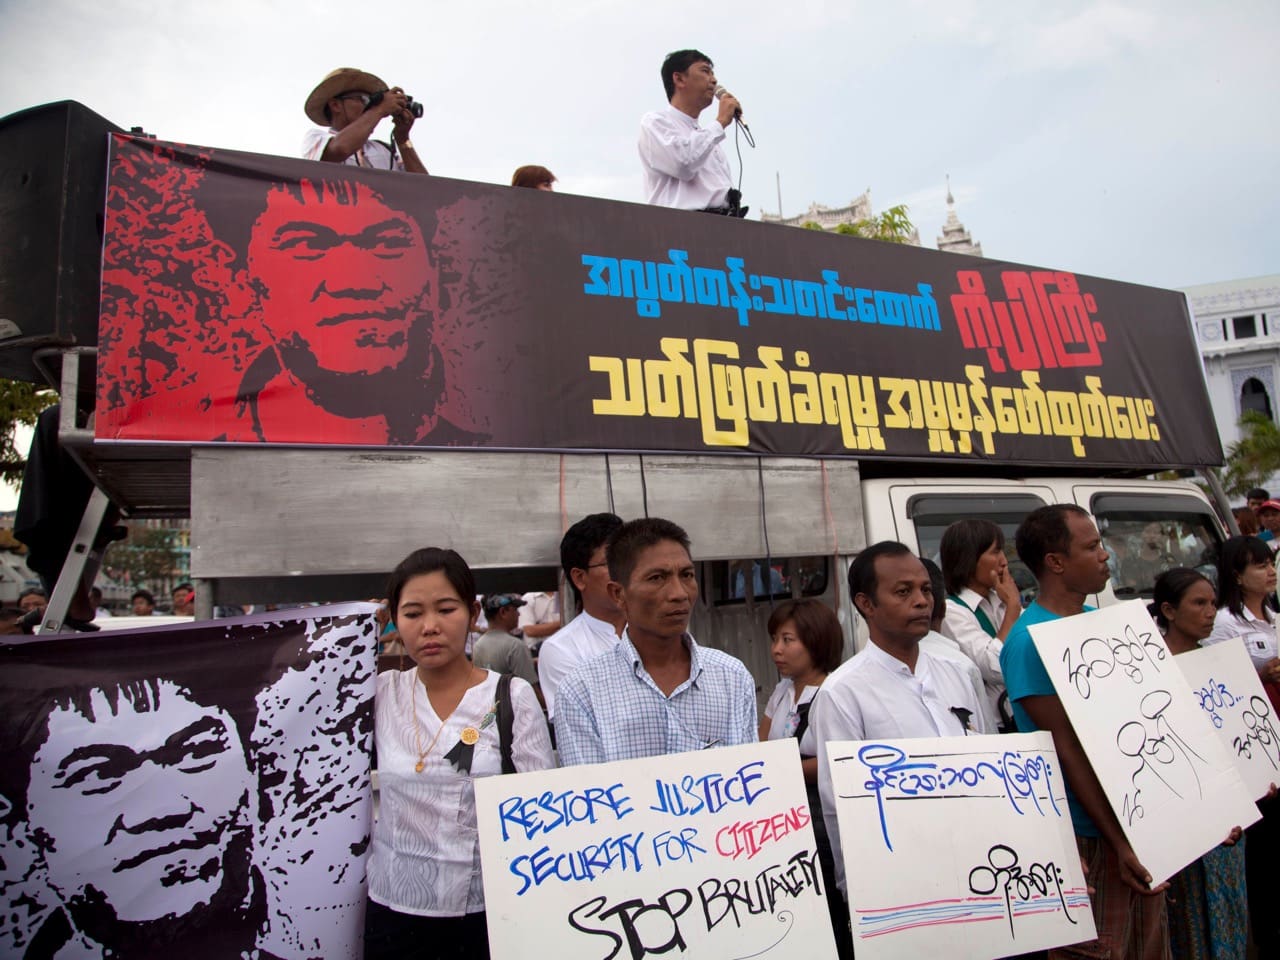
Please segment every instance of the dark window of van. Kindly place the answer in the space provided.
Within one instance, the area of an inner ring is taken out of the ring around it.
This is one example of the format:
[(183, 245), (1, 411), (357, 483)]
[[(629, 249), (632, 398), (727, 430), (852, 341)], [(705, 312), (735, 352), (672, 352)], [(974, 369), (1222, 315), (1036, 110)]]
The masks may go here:
[(730, 561), (715, 561), (710, 563), (710, 596), (715, 604), (742, 603), (746, 601), (748, 590), (755, 600), (777, 600), (821, 595), (826, 592), (829, 576), (829, 558), (824, 556), (782, 558), (759, 558)]
[(1221, 538), (1217, 521), (1205, 504), (1189, 496), (1150, 494), (1095, 494), (1090, 505), (1109, 555), (1112, 590), (1118, 599), (1151, 598), (1155, 579), (1164, 570), (1179, 566), (1197, 569), (1216, 582), (1216, 561)]
[(1005, 537), (1005, 551), (1014, 580), (1021, 592), (1024, 606), (1032, 601), (1038, 593), (1038, 585), (1034, 577), (1016, 555), (1013, 542), (1016, 529), (1028, 513), (1047, 504), (1040, 498), (1032, 494), (1010, 492), (996, 495), (923, 493), (908, 499), (907, 511), (915, 526), (921, 555), (937, 562), (942, 534), (951, 523), (964, 518), (988, 518), (999, 525)]

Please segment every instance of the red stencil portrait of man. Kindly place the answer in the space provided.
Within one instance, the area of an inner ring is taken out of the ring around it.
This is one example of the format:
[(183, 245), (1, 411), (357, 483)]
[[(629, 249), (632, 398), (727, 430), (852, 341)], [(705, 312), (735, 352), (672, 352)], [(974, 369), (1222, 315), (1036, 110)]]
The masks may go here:
[[(117, 143), (108, 198), (100, 333), (97, 436), (101, 439), (368, 445), (474, 446), (488, 439), (497, 386), (513, 360), (508, 351), (479, 353), (498, 317), (506, 316), (511, 258), (505, 226), (484, 201), (463, 197), (438, 207), (392, 178), (382, 190), (346, 171), (323, 177), (272, 177), (222, 161), (222, 152), (123, 140)], [(474, 264), (486, 260), (499, 268), (477, 281)]]

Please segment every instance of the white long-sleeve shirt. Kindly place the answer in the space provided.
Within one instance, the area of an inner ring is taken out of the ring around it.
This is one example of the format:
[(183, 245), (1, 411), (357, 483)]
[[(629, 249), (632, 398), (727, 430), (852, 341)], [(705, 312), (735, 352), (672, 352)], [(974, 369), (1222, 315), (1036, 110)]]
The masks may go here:
[(643, 169), (646, 203), (680, 209), (695, 210), (725, 205), (732, 180), (730, 167), (721, 145), (725, 138), (725, 129), (715, 122), (705, 129), (693, 118), (669, 105), (664, 110), (648, 113), (642, 118), (638, 146)]
[(965, 587), (958, 595), (967, 607), (950, 599), (946, 600), (946, 613), (939, 632), (957, 643), (961, 651), (976, 664), (981, 674), (992, 710), (998, 712), (998, 701), (1005, 688), (999, 657), (1004, 644), (999, 638), (988, 635), (982, 627), (974, 611), (981, 609), (996, 629), (1002, 624), (1005, 614), (1005, 606), (993, 589), (986, 597)]
[(865, 648), (827, 677), (814, 699), (809, 716), (818, 756), (818, 781), (825, 823), (832, 848), (838, 886), (842, 892), (846, 890), (845, 874), (830, 766), (824, 744), (831, 741), (853, 741), (966, 735), (966, 730), (953, 709), (967, 710), (970, 715), (970, 734), (990, 734), (981, 704), (960, 665), (919, 650), (914, 673), (904, 663), (871, 642)]

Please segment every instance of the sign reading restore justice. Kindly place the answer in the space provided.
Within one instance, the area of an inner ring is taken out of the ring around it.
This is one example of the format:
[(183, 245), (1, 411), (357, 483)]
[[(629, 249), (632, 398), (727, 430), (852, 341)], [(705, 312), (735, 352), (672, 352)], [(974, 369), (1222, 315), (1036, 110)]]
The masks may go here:
[(710, 960), (765, 956), (833, 960), (836, 953), (796, 742), (787, 740), (476, 780), (475, 787), (490, 946), (495, 960), (529, 957), (532, 944), (561, 960), (599, 960), (608, 956), (640, 960), (664, 952)]

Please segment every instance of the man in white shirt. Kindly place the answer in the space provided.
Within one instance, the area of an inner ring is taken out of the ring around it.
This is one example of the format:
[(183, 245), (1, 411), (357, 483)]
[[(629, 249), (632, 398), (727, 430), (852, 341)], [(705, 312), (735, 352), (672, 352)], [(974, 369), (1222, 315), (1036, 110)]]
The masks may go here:
[[(306, 134), (303, 145), (303, 158), (386, 170), (391, 169), (423, 174), (428, 172), (408, 136), (415, 118), (411, 100), (400, 87), (390, 88), (377, 76), (352, 68), (339, 68), (328, 74), (307, 98), (304, 109), (308, 118), (318, 125)], [(392, 117), (396, 156), (388, 145), (372, 139), (375, 129), (384, 117)]]
[(930, 632), (934, 606), (932, 583), (923, 563), (903, 544), (886, 540), (862, 551), (852, 563), (848, 573), (850, 597), (869, 627), (870, 643), (828, 677), (815, 697), (810, 715), (819, 757), (818, 779), (824, 817), (832, 847), (839, 887), (847, 894), (834, 794), (825, 744), (831, 741), (953, 736), (990, 733), (978, 696), (958, 663), (934, 657), (920, 648), (920, 641)]
[(669, 105), (664, 110), (648, 113), (642, 118), (638, 147), (643, 169), (646, 203), (680, 209), (712, 212), (739, 217), (745, 216), (747, 209), (738, 205), (740, 195), (732, 187), (731, 171), (722, 146), (727, 129), (740, 109), (739, 101), (727, 93), (720, 99), (715, 122), (707, 129), (699, 125), (698, 116), (714, 101), (717, 84), (712, 63), (706, 55), (696, 50), (681, 50), (668, 55), (662, 66), (662, 78)]
[(524, 605), (520, 611), (517, 633), (523, 637), (524, 641), (532, 653), (537, 654), (542, 642), (561, 628), (560, 597), (558, 591), (537, 591), (522, 594)]
[(609, 577), (606, 550), (607, 541), (622, 525), (622, 519), (611, 513), (597, 513), (586, 517), (571, 526), (565, 533), (560, 545), (561, 562), (566, 580), (571, 586), (578, 615), (543, 644), (538, 661), (538, 674), (550, 721), (555, 722), (555, 693), (563, 679), (579, 665), (614, 648), (625, 625), (625, 616), (608, 592)]

